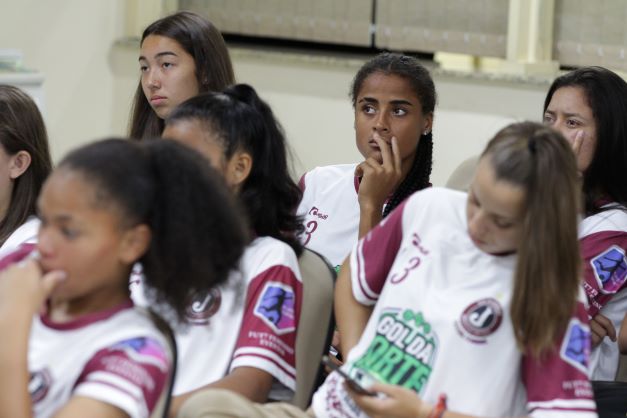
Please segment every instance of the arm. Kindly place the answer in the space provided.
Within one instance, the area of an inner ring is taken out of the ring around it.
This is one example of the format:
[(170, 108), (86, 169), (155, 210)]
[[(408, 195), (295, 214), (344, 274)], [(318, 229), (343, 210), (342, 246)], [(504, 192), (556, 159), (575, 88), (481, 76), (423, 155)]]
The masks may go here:
[(252, 367), (238, 367), (226, 376), (219, 380), (190, 392), (172, 398), (172, 401), (169, 416), (175, 418), (183, 403), (194, 394), (201, 391), (209, 389), (226, 389), (237, 393), (245, 397), (254, 402), (261, 403), (266, 402), (272, 386), (273, 376), (263, 370)]
[(627, 354), (627, 313), (622, 321), (618, 337), (618, 343), (621, 354)]
[(23, 418), (32, 416), (30, 396), (28, 389), (29, 375), (27, 360), (28, 350), (28, 343), (33, 316), (38, 313), (48, 296), (66, 275), (60, 272), (50, 272), (42, 277), (42, 272), (34, 260), (9, 267), (0, 277), (0, 333), (13, 336), (0, 344), (0, 366), (3, 371), (0, 375), (0, 404), (3, 408), (0, 412), (0, 417)]
[(372, 312), (373, 307), (364, 305), (360, 303), (354, 298), (352, 288), (351, 278), (350, 257), (343, 262), (336, 284), (334, 300), (334, 306), (338, 330), (341, 336), (341, 346), (343, 359), (346, 359), (349, 351), (357, 344)]
[(382, 157), (382, 164), (373, 158), (369, 158), (357, 166), (355, 175), (361, 178), (358, 195), (358, 200), (360, 208), (359, 239), (367, 233), (382, 220), (382, 212), (384, 204), (387, 199), (401, 183), (402, 179), (401, 159), (396, 138), (391, 138), (391, 145), (385, 142), (378, 134), (374, 134), (374, 139), (380, 148)]

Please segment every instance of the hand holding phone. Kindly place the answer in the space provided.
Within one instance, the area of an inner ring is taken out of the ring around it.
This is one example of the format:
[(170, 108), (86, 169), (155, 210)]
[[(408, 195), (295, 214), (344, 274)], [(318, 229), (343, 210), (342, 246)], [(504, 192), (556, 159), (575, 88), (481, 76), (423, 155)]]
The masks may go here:
[(362, 383), (348, 375), (348, 374), (337, 365), (331, 361), (329, 357), (325, 355), (322, 358), (322, 362), (331, 370), (335, 371), (343, 377), (351, 389), (358, 393), (362, 395), (371, 396), (377, 396), (377, 393), (365, 388)]

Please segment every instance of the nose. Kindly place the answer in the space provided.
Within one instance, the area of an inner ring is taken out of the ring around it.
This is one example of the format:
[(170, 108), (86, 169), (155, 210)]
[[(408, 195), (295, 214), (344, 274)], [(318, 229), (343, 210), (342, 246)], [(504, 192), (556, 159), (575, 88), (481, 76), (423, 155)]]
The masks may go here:
[(154, 72), (152, 69), (148, 70), (144, 77), (145, 77), (145, 81), (148, 88), (152, 90), (156, 90), (156, 89), (160, 88), (161, 85), (159, 76), (155, 70)]
[(373, 131), (376, 131), (380, 133), (385, 133), (389, 132), (389, 124), (386, 116), (384, 112), (382, 112), (378, 114), (373, 127)]
[(488, 229), (486, 220), (484, 215), (481, 209), (479, 209), (469, 217), (468, 222), (468, 229), (471, 235), (476, 239), (483, 240)]
[(52, 240), (49, 233), (45, 231), (43, 227), (40, 227), (38, 234), (37, 245), (37, 249), (41, 257), (43, 258), (47, 257), (51, 255), (53, 251), (53, 247)]

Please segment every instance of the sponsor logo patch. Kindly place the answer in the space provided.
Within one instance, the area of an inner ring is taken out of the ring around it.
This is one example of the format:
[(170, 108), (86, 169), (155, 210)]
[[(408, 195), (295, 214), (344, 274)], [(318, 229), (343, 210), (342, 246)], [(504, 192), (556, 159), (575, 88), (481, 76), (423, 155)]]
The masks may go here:
[(214, 288), (209, 291), (208, 295), (196, 297), (193, 303), (190, 304), (186, 310), (186, 318), (189, 323), (196, 325), (208, 325), (211, 317), (220, 309), (222, 299), (220, 289)]
[(493, 298), (486, 298), (472, 303), (464, 310), (460, 318), (456, 323), (458, 333), (468, 340), (474, 343), (485, 343), (488, 336), (495, 332), (499, 327), (503, 318), (503, 311), (501, 306), (497, 300)]
[(606, 294), (612, 294), (617, 292), (624, 283), (627, 278), (627, 261), (624, 250), (617, 246), (610, 246), (607, 250), (593, 258), (590, 262), (594, 272), (600, 291)]
[(34, 404), (39, 402), (45, 398), (48, 393), (50, 387), (52, 382), (52, 378), (47, 368), (42, 370), (30, 373), (29, 380), (28, 388), (32, 403)]
[(587, 375), (588, 371), (590, 352), (590, 328), (576, 319), (571, 319), (564, 337), (560, 353), (561, 358), (569, 364), (578, 369), (583, 373)]
[(254, 315), (263, 320), (271, 329), (278, 334), (284, 334), (294, 331), (296, 322), (295, 317), (295, 294), (292, 286), (277, 282), (267, 282), (264, 287), (254, 309)]
[(118, 350), (123, 352), (131, 359), (140, 363), (151, 364), (156, 366), (163, 370), (167, 370), (169, 361), (164, 347), (157, 341), (153, 339), (144, 337), (140, 337), (123, 341), (111, 347), (111, 351)]

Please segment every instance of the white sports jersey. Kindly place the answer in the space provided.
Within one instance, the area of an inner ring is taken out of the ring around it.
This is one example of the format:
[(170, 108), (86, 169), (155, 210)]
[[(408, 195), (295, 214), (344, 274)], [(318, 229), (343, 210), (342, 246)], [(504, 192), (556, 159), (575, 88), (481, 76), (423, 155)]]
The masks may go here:
[(0, 258), (10, 253), (23, 244), (34, 244), (37, 242), (37, 238), (40, 222), (38, 218), (32, 216), (27, 219), (27, 221), (15, 230), (7, 239), (0, 248)]
[[(588, 217), (583, 220), (580, 230), (580, 240), (582, 252), (584, 259), (584, 288), (588, 297), (589, 307), (588, 312), (591, 318), (599, 312), (611, 320), (617, 333), (627, 310), (627, 208), (617, 208), (604, 211)], [(617, 372), (619, 357), (618, 344), (607, 337), (592, 351), (591, 364), (593, 372), (592, 379), (613, 381)]]
[[(559, 416), (596, 417), (592, 389), (587, 377), (590, 333), (583, 304), (579, 302), (577, 314), (573, 316), (564, 337), (542, 364), (518, 350), (509, 313), (516, 256), (493, 256), (483, 252), (474, 245), (467, 234), (466, 193), (436, 188), (415, 193), (358, 243), (350, 257), (353, 295), (363, 305), (376, 305), (359, 343), (350, 352), (344, 370), (361, 381), (372, 379), (402, 386), (414, 390), (427, 402), (435, 404), (440, 393), (446, 394), (450, 411), (479, 416), (512, 416), (555, 417)], [(334, 371), (314, 396), (313, 405), (316, 417), (365, 417), (344, 390), (341, 377)]]
[(358, 240), (359, 231), (360, 211), (357, 192), (359, 187), (358, 181), (354, 174), (357, 163), (318, 167), (303, 175), (299, 184), (304, 193), (297, 211), (298, 215), (304, 217), (303, 224), (306, 230), (302, 236), (303, 245), (325, 256), (337, 270)]
[[(302, 296), (302, 282), (295, 252), (286, 244), (269, 236), (255, 239), (246, 249), (239, 265), (239, 270), (232, 273), (227, 283), (200, 298), (188, 308), (188, 324), (175, 331), (179, 354), (179, 360), (174, 395), (180, 395), (221, 379), (234, 369), (243, 366), (254, 367), (270, 373), (278, 383), (274, 385), (270, 395), (271, 399), (284, 400), (292, 398), (295, 387), (295, 343)], [(137, 286), (131, 285), (134, 300), (141, 292)]]

